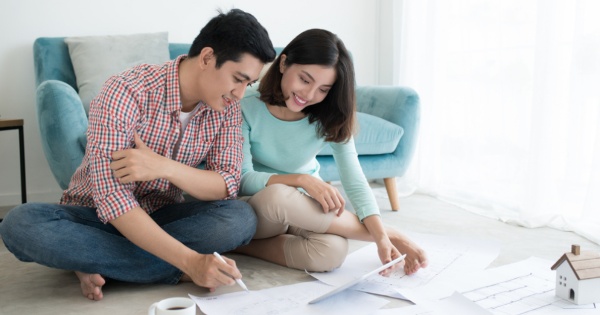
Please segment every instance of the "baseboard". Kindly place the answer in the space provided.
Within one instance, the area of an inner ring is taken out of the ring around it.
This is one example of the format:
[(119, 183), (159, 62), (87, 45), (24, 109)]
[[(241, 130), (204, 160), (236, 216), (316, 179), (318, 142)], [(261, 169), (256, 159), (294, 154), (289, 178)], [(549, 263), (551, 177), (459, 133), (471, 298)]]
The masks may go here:
[[(50, 192), (28, 193), (27, 196), (27, 202), (42, 202), (55, 203), (59, 201), (61, 196), (62, 191), (54, 192)], [(0, 195), (0, 206), (8, 206), (21, 204), (21, 194), (6, 194), (4, 195)]]

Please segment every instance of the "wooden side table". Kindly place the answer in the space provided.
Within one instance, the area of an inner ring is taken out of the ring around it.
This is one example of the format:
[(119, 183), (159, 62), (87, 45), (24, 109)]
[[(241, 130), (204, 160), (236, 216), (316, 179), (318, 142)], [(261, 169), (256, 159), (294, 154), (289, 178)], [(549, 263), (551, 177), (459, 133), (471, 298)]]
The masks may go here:
[(20, 166), (21, 182), (21, 187), (22, 203), (27, 203), (26, 183), (25, 168), (24, 137), (23, 128), (24, 123), (23, 119), (0, 119), (0, 131), (18, 129), (19, 135)]

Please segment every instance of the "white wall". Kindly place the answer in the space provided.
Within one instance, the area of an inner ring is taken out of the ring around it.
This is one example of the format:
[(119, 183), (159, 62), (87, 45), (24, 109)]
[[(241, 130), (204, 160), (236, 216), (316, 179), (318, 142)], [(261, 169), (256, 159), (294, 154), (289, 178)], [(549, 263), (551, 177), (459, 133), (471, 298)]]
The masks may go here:
[[(38, 37), (99, 35), (168, 31), (170, 42), (191, 42), (205, 23), (216, 14), (217, 7), (226, 10), (235, 7), (252, 13), (267, 29), (275, 46), (283, 46), (299, 33), (307, 28), (325, 28), (339, 35), (353, 54), (359, 86), (380, 83), (378, 69), (387, 68), (377, 63), (380, 23), (378, 18), (380, 1), (362, 0), (312, 0), (290, 1), (265, 0), (243, 1), (203, 0), (105, 0), (101, 1), (77, 0), (1, 0), (0, 8), (0, 118), (23, 118), (25, 122), (25, 143), (28, 201), (54, 202), (58, 200), (61, 191), (49, 169), (41, 148), (35, 105), (35, 89), (32, 50), (33, 41)], [(0, 136), (0, 205), (12, 205), (20, 203), (17, 131), (1, 131)]]

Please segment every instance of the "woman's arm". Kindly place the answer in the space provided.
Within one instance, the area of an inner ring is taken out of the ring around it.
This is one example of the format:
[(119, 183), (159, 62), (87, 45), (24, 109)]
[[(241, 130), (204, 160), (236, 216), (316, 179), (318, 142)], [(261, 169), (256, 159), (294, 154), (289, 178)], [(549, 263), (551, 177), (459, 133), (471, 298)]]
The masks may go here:
[(370, 216), (379, 215), (379, 208), (370, 186), (363, 172), (359, 162), (353, 138), (344, 143), (331, 143), (334, 159), (340, 175), (341, 183), (357, 215), (361, 221)]
[[(401, 254), (397, 248), (392, 244), (380, 217), (379, 215), (373, 215), (366, 218), (364, 218), (363, 222), (368, 231), (372, 238), (372, 241), (376, 243), (378, 250), (378, 254), (382, 263), (384, 264), (400, 256)], [(389, 269), (388, 272), (392, 270), (393, 269)]]

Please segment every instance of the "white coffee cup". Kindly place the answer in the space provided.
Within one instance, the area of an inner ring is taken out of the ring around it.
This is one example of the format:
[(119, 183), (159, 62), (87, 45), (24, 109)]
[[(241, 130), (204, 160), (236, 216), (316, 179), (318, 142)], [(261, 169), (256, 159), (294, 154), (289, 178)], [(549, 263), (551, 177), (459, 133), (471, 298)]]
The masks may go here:
[(178, 297), (168, 298), (152, 304), (148, 311), (148, 315), (196, 315), (196, 304), (192, 300), (188, 298)]

